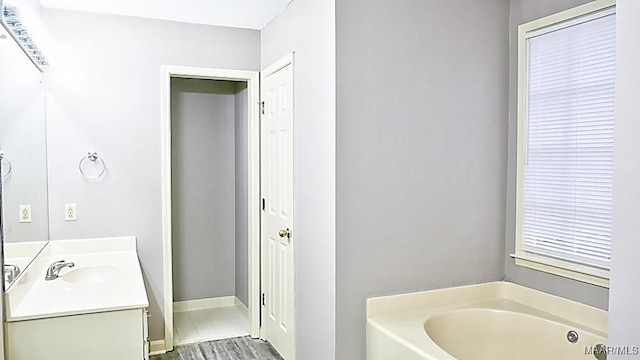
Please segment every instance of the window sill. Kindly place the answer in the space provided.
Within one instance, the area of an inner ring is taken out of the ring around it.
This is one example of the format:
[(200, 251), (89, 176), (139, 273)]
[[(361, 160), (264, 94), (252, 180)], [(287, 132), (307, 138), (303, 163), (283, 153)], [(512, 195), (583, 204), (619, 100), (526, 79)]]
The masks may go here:
[(567, 261), (528, 254), (511, 254), (510, 256), (515, 259), (515, 264), (520, 266), (580, 281), (609, 289), (609, 271), (598, 269), (583, 265), (572, 263)]

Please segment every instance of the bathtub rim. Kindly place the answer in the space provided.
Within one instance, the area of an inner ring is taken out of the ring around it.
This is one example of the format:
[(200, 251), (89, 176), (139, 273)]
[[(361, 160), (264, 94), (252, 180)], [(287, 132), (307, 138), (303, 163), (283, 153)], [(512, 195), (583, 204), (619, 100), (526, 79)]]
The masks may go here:
[[(366, 318), (370, 319), (390, 315), (412, 312), (429, 309), (449, 309), (495, 299), (507, 299), (516, 301), (523, 304), (566, 319), (580, 319), (579, 323), (589, 328), (594, 329), (606, 334), (608, 327), (608, 311), (598, 308), (510, 282), (506, 281), (496, 281), (484, 283), (467, 285), (409, 293), (367, 298), (366, 304)], [(426, 304), (430, 304), (427, 308)]]

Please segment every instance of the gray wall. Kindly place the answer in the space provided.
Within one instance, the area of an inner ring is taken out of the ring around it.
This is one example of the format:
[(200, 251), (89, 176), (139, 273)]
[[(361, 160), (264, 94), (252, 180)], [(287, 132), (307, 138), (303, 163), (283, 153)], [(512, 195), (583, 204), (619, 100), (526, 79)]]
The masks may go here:
[(236, 84), (232, 82), (188, 79), (171, 79), (172, 90), (172, 205), (173, 291), (174, 301), (181, 301), (235, 295), (235, 183), (235, 134)]
[(248, 93), (246, 83), (242, 82), (236, 83), (235, 106), (235, 294), (242, 303), (248, 306), (248, 258), (249, 250), (248, 227), (248, 117), (247, 108), (248, 110)]
[(503, 278), (508, 73), (508, 1), (440, 0), (345, 0), (337, 2), (337, 276), (337, 360), (363, 360), (365, 356), (365, 301), (367, 297), (498, 280)]
[[(131, 235), (137, 236), (139, 254), (151, 305), (150, 338), (154, 340), (164, 338), (163, 305), (162, 218), (161, 210), (160, 69), (161, 64), (249, 70), (260, 70), (260, 35), (259, 31), (225, 28), (127, 17), (45, 9), (43, 18), (50, 38), (50, 66), (46, 73), (50, 202), (51, 206), (50, 230), (52, 239), (63, 239)], [(77, 171), (78, 161), (91, 149), (98, 151), (107, 164), (107, 174), (99, 181), (86, 181)], [(63, 203), (77, 202), (77, 222), (64, 222)]]
[[(640, 347), (640, 308), (638, 301), (640, 290), (638, 283), (640, 268), (638, 261), (640, 257), (640, 223), (637, 218), (640, 211), (640, 148), (638, 144), (638, 135), (640, 131), (637, 102), (640, 97), (640, 50), (637, 45), (640, 34), (640, 2), (633, 0), (618, 0), (617, 4), (616, 103), (616, 112), (614, 160), (613, 238), (612, 251), (611, 287), (609, 321), (609, 345)], [(614, 356), (613, 359), (625, 359), (631, 356)]]
[(514, 261), (510, 256), (515, 250), (515, 219), (516, 159), (517, 111), (517, 30), (518, 25), (540, 18), (589, 2), (585, 0), (511, 0), (509, 33), (510, 37), (509, 56), (509, 119), (508, 142), (508, 166), (506, 190), (507, 198), (506, 216), (505, 277), (509, 281), (584, 303), (606, 309), (608, 301), (608, 289), (530, 269), (515, 265)]
[(334, 358), (335, 324), (335, 138), (336, 111), (335, 104), (335, 0), (294, 0), (284, 11), (262, 30), (262, 69), (295, 50), (294, 81), (294, 207), (293, 242), (295, 249), (295, 333), (296, 359), (307, 360), (325, 360)]

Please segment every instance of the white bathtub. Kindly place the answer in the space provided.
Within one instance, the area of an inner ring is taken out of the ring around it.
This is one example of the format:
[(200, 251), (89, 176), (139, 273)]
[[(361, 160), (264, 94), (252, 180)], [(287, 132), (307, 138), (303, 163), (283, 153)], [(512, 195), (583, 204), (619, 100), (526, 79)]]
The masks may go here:
[[(606, 344), (607, 312), (595, 308), (507, 282), (496, 282), (477, 285), (368, 299), (367, 307), (367, 360), (503, 360), (540, 360), (583, 360), (596, 359), (589, 353), (597, 344)], [(569, 342), (566, 335), (571, 331), (578, 334), (577, 342)]]

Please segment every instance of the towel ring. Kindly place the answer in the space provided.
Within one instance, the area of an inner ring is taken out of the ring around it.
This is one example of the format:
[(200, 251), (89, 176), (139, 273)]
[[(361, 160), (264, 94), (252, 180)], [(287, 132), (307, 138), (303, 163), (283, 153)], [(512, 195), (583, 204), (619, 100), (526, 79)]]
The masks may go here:
[[(95, 179), (99, 178), (105, 173), (106, 167), (104, 160), (98, 156), (98, 153), (94, 151), (89, 151), (86, 156), (81, 159), (78, 166), (80, 172), (85, 178), (90, 179)], [(94, 163), (101, 162), (101, 169), (98, 174), (99, 175), (94, 176), (90, 176), (86, 174), (83, 170), (83, 165), (86, 161), (90, 161)]]
[[(2, 178), (4, 178), (8, 177), (11, 173), (12, 169), (12, 165), (8, 158), (7, 159), (4, 153), (5, 152), (0, 152), (0, 162), (5, 161), (8, 169), (6, 173), (3, 171), (1, 175)], [(1, 169), (3, 167), (1, 166), (0, 166)]]

